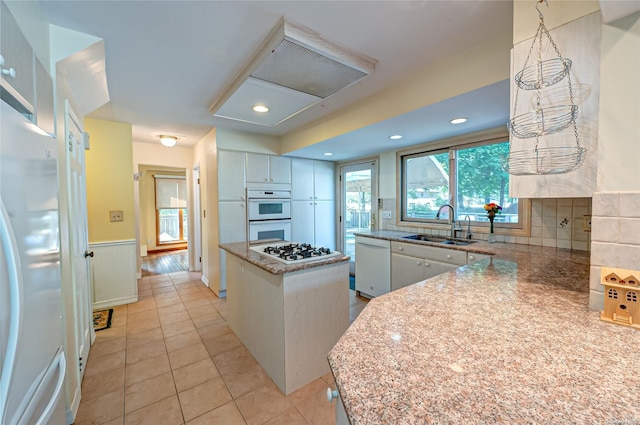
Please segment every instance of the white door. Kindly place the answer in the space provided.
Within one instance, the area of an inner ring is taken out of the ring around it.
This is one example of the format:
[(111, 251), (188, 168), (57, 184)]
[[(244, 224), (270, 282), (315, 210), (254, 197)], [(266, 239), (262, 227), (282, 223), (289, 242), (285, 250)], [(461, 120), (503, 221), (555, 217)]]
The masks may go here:
[[(86, 200), (85, 171), (85, 149), (83, 131), (80, 121), (70, 108), (69, 102), (65, 100), (65, 132), (67, 163), (67, 182), (68, 200), (70, 257), (72, 274), (72, 285), (74, 296), (74, 310), (76, 346), (78, 355), (78, 364), (81, 380), (83, 376), (91, 342), (95, 337), (92, 324), (92, 295), (89, 280), (89, 273), (90, 259), (93, 254), (88, 252), (88, 230)], [(70, 368), (74, 367), (70, 358)]]
[(377, 197), (377, 161), (368, 161), (363, 163), (342, 166), (340, 170), (341, 185), (340, 230), (340, 251), (350, 256), (350, 273), (355, 274), (355, 246), (354, 233), (372, 230), (376, 229)]

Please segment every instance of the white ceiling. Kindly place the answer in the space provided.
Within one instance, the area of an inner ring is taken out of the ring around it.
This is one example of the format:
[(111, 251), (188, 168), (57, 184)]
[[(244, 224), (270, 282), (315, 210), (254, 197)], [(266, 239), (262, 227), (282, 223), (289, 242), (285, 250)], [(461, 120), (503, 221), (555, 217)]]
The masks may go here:
[[(419, 69), (452, 56), (474, 45), (501, 37), (512, 37), (512, 17), (513, 5), (511, 0), (440, 1), (432, 0), (408, 1), (73, 1), (41, 0), (40, 4), (50, 23), (104, 39), (110, 102), (89, 115), (95, 118), (132, 123), (134, 141), (158, 143), (157, 134), (177, 135), (181, 146), (193, 146), (215, 126), (279, 136), (289, 133), (398, 83)], [(312, 29), (334, 43), (377, 60), (376, 70), (362, 81), (339, 92), (279, 125), (268, 127), (214, 117), (207, 108), (239, 71), (282, 16)], [(336, 160), (350, 159), (407, 145), (504, 125), (508, 119), (509, 85), (504, 82), (418, 110), (295, 152), (295, 155)], [(470, 117), (469, 123), (451, 127), (448, 120), (459, 115)], [(387, 136), (398, 131), (406, 137), (391, 145)], [(331, 158), (321, 156), (326, 150), (335, 153)]]

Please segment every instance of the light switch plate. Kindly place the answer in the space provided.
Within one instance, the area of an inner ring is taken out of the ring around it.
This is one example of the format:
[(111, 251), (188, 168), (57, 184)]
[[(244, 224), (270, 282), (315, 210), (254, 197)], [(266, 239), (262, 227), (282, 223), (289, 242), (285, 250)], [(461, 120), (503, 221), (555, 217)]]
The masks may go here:
[(392, 217), (392, 212), (390, 211), (382, 211), (382, 218), (385, 219), (391, 219)]
[(112, 222), (123, 221), (123, 211), (110, 211), (110, 221)]

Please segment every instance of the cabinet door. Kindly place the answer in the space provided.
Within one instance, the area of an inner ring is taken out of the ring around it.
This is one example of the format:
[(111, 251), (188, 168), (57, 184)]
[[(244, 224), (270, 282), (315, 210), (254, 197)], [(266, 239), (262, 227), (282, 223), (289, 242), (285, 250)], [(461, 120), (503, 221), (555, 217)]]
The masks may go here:
[(269, 156), (264, 154), (251, 153), (247, 153), (246, 159), (247, 171), (246, 175), (248, 183), (269, 183)]
[(219, 231), (219, 242), (221, 243), (238, 242), (246, 240), (246, 229), (245, 202), (219, 202), (218, 205)]
[(244, 200), (245, 194), (245, 182), (244, 178), (245, 172), (245, 153), (238, 151), (230, 151), (220, 150), (218, 153), (218, 199), (221, 201), (237, 201)]
[(427, 279), (450, 271), (459, 268), (459, 265), (443, 263), (437, 261), (433, 261), (428, 259), (423, 260), (424, 266), (424, 278)]
[(294, 201), (290, 204), (292, 208), (291, 213), (291, 241), (299, 243), (309, 243), (315, 246), (314, 208), (313, 201), (305, 200)]
[[(32, 113), (35, 106), (34, 85), (34, 57), (32, 49), (4, 2), (0, 2), (0, 52), (5, 60), (4, 68), (9, 69), (13, 67), (16, 73), (15, 78), (1, 76), (0, 79), (4, 79), (15, 91), (22, 99), (17, 99), (20, 101), (26, 101), (27, 105), (22, 105), (30, 108)], [(2, 82), (3, 86), (6, 82)]]
[(292, 199), (297, 200), (312, 200), (314, 195), (314, 161), (308, 159), (294, 158), (291, 160), (292, 176)]
[(278, 183), (291, 184), (291, 158), (280, 156), (269, 156), (269, 183)]
[(391, 255), (391, 290), (396, 290), (418, 282), (425, 279), (424, 274), (425, 270), (424, 265), (424, 259), (393, 253)]
[(336, 240), (335, 236), (336, 232), (335, 211), (335, 201), (315, 201), (315, 245), (329, 248), (334, 251), (336, 247)]
[(334, 163), (326, 161), (314, 161), (314, 197), (318, 200), (335, 200), (335, 182)]

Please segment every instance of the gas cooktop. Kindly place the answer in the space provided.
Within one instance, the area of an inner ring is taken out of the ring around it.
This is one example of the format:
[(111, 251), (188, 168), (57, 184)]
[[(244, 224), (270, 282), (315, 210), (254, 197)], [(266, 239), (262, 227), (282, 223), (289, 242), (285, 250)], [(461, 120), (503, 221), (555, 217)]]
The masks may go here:
[(341, 253), (336, 251), (332, 251), (328, 248), (322, 247), (315, 247), (307, 243), (297, 243), (285, 242), (281, 243), (260, 245), (250, 247), (251, 250), (265, 256), (286, 263), (295, 263), (314, 260), (341, 255)]

